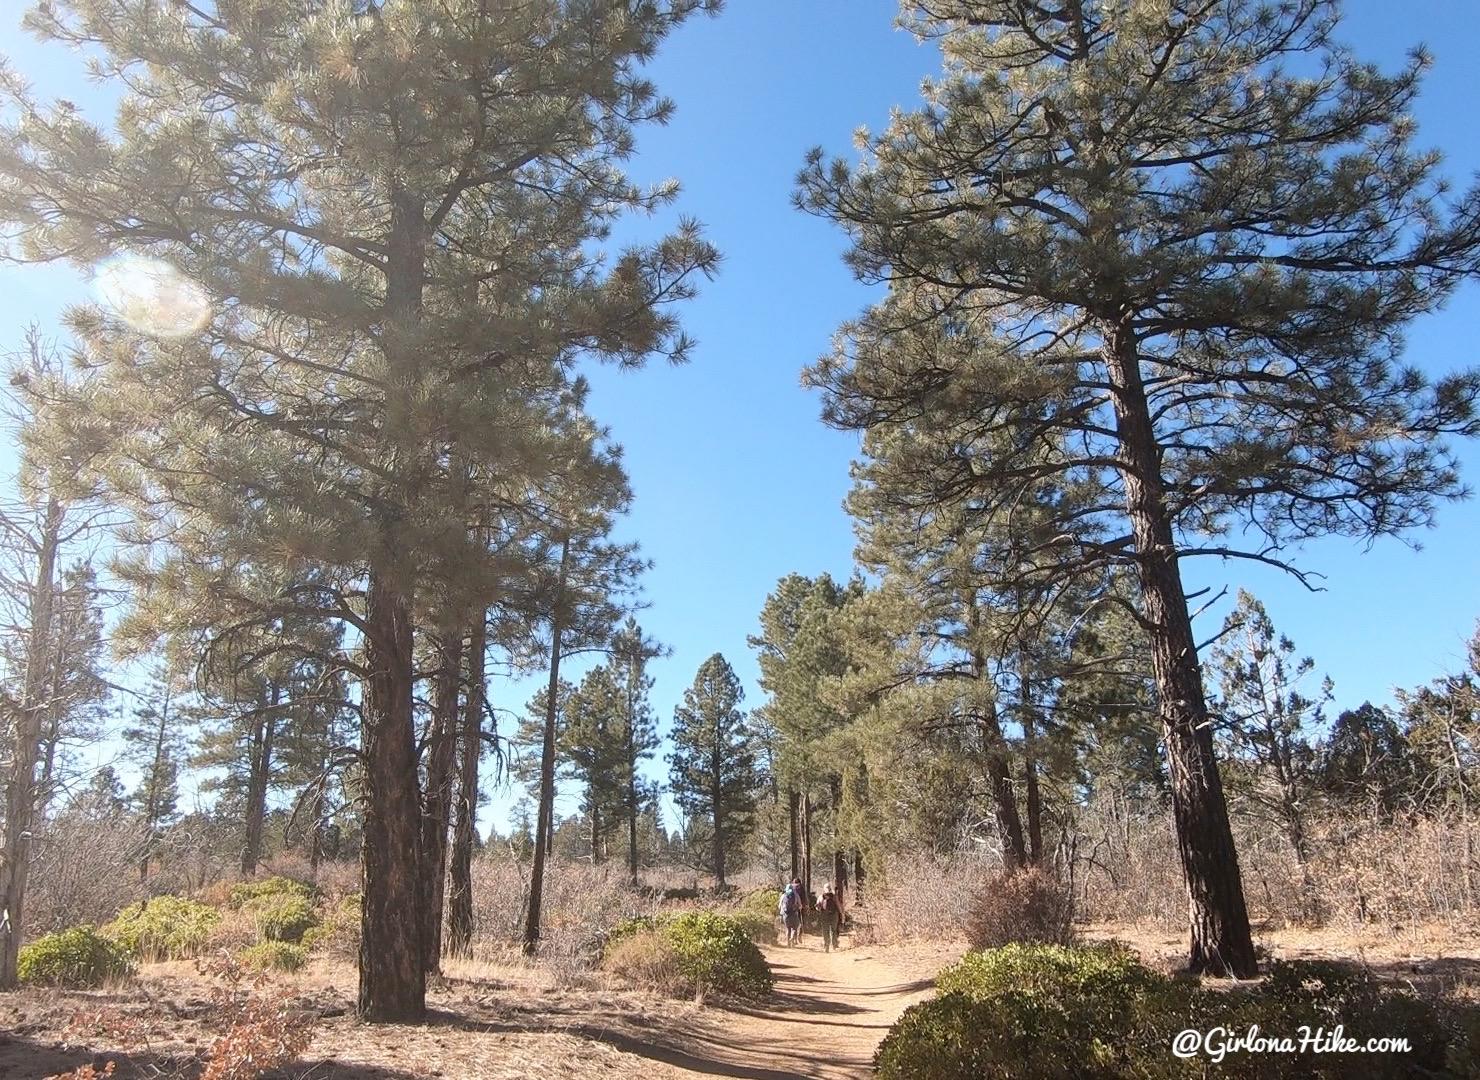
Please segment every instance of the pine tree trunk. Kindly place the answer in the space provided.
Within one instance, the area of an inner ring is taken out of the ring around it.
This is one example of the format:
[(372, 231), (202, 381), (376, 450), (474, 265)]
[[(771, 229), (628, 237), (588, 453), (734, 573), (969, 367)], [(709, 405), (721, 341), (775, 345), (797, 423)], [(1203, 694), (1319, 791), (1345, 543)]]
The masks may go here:
[(1018, 658), (1025, 769), (1025, 798), (1028, 833), (1027, 861), (1031, 866), (1039, 866), (1043, 858), (1042, 820), (1042, 807), (1037, 755), (1037, 727), (1038, 711), (1033, 691), (1026, 654), (1020, 649)]
[(146, 789), (146, 797), (143, 816), (149, 839), (140, 862), (140, 881), (147, 881), (154, 845), (162, 836), (161, 826), (164, 815), (162, 803), (162, 791), (166, 760), (166, 744), (172, 698), (172, 685), (166, 688), (165, 697), (159, 712), (153, 759)]
[(371, 573), (367, 595), (365, 651), (369, 675), (362, 690), (364, 782), (362, 860), (363, 893), (358, 1012), (363, 1020), (416, 1023), (425, 1016), (425, 982), (422, 962), (420, 904), (420, 808), (413, 713), (413, 645), (411, 598), (379, 573)]
[(36, 801), (35, 777), (42, 723), (49, 704), (42, 700), (53, 647), (52, 620), (55, 595), (54, 580), (64, 509), (55, 498), (49, 499), (43, 518), (32, 597), (22, 701), (14, 719), (15, 738), (11, 773), (7, 782), (4, 848), (4, 860), (0, 867), (0, 990), (14, 989), (17, 984), (17, 958), (24, 927), (24, 904), (29, 872)]
[[(847, 883), (847, 864), (845, 851), (840, 845), (833, 854), (832, 884), (836, 895), (840, 896)], [(830, 793), (834, 824), (835, 841), (839, 840), (842, 805), (842, 777), (834, 774), (830, 779)]]
[(1026, 866), (1028, 859), (1022, 823), (1011, 778), (1008, 759), (1002, 748), (1005, 744), (995, 700), (980, 712), (978, 723), (985, 748), (987, 776), (993, 799), (1004, 868), (1010, 873)]
[[(723, 890), (726, 884), (725, 848), (723, 830), (723, 790), (718, 749), (711, 756), (711, 793), (713, 840), (713, 860), (717, 889)], [(720, 741), (716, 732), (715, 745), (719, 745)]]
[(257, 715), (250, 742), (249, 780), (246, 798), (244, 838), (240, 872), (245, 876), (253, 876), (260, 861), (266, 810), (266, 796), (270, 773), (280, 691), (277, 681), (272, 679), (270, 694), (270, 708)]
[(540, 796), (527, 916), (523, 940), (523, 953), (532, 956), (538, 947), (545, 866), (553, 838), (553, 812), (559, 679), (563, 626), (563, 615), (570, 550), (567, 538), (562, 544), (561, 558), (557, 588), (552, 613), (551, 667), (547, 692), (547, 704), (541, 757)]
[(462, 666), (463, 636), (459, 627), (441, 634), (440, 650), (442, 662), (436, 685), (427, 747), (426, 784), (421, 823), (422, 864), (422, 941), (424, 970), (429, 973), (440, 973), (449, 826), (451, 814), (453, 776), (459, 725), (459, 686)]
[(790, 880), (798, 880), (800, 876), (799, 818), (800, 793), (794, 788), (788, 790), (789, 838), (790, 868)]
[(460, 753), (456, 815), (451, 862), (448, 929), (450, 954), (461, 957), (471, 957), (473, 933), (473, 894), (471, 877), (478, 795), (479, 772), (485, 687), (486, 613), (480, 613), (472, 628), (468, 652), (468, 681), (464, 705)]
[(812, 878), (813, 856), (811, 823), (812, 811), (810, 793), (804, 792), (801, 797), (800, 817), (801, 835), (801, 878), (804, 898), (809, 904), (812, 893)]
[(627, 720), (626, 743), (628, 845), (628, 861), (631, 886), (635, 889), (639, 886), (638, 821), (640, 811), (636, 773), (638, 765), (635, 725), (636, 687), (638, 676), (636, 655), (629, 662), (627, 686)]
[(601, 861), (600, 839), (601, 835), (601, 818), (599, 810), (593, 802), (590, 813), (591, 835), (591, 860), (593, 866), (598, 866)]
[(1215, 753), (1199, 661), (1179, 569), (1171, 519), (1165, 502), (1159, 450), (1141, 377), (1135, 339), (1129, 327), (1108, 326), (1103, 353), (1108, 372), (1120, 446), (1120, 467), (1139, 569), (1143, 615), (1148, 624), (1158, 701), (1166, 746), (1176, 836), (1189, 898), (1190, 966), (1191, 971), (1252, 977), (1257, 969), (1236, 852)]
[[(1022, 823), (1012, 782), (1005, 740), (998, 712), (994, 687), (987, 686), (987, 699), (977, 716), (988, 782), (992, 795), (1004, 868), (1009, 873), (1026, 866), (1027, 854)], [(971, 673), (974, 680), (985, 686), (991, 681), (986, 659), (980, 648), (973, 645), (970, 656)], [(968, 609), (968, 625), (974, 639), (979, 631), (981, 616), (975, 593), (969, 592), (964, 595)]]
[(420, 795), (415, 742), (413, 640), (414, 573), (401, 536), (404, 499), (416, 493), (400, 483), (405, 472), (425, 450), (411, 405), (421, 390), (422, 359), (420, 337), (428, 233), (424, 199), (391, 180), (390, 226), (386, 244), (383, 347), (386, 366), (387, 415), (383, 437), (388, 447), (386, 507), (376, 513), (374, 546), (379, 551), (367, 577), (364, 653), (369, 673), (362, 687), (362, 747), (364, 778), (362, 860), (362, 925), (358, 1011), (362, 1020), (419, 1022), (425, 1016), (425, 980), (422, 962)]
[(853, 857), (854, 866), (853, 871), (853, 901), (855, 906), (863, 906), (865, 871), (863, 856), (861, 850), (855, 849)]

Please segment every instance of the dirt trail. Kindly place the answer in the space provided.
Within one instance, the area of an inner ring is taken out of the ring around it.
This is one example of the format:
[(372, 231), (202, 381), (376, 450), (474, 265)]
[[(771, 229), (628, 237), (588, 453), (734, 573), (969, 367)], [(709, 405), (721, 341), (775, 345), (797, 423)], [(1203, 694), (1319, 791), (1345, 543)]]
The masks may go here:
[(800, 947), (771, 947), (764, 950), (776, 976), (775, 995), (764, 1006), (752, 1008), (729, 1007), (709, 1031), (694, 1032), (686, 1053), (667, 1059), (680, 1076), (713, 1076), (760, 1080), (846, 1080), (870, 1076), (873, 1053), (891, 1025), (908, 1006), (932, 994), (931, 979), (909, 980), (866, 948), (845, 948), (826, 954), (813, 938)]

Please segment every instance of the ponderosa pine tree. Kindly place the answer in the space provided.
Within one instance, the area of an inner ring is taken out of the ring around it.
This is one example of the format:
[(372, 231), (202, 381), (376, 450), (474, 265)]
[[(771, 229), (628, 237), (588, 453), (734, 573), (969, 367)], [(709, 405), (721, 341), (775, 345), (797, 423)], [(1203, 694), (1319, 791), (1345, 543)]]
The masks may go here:
[[(850, 430), (885, 426), (935, 411), (974, 428), (993, 456), (962, 455), (957, 498), (1000, 511), (1048, 475), (1103, 488), (1105, 497), (1062, 516), (1066, 544), (1049, 576), (1126, 565), (1140, 581), (1136, 613), (1151, 643), (1181, 861), (1188, 888), (1191, 968), (1251, 975), (1256, 964), (1181, 569), (1195, 555), (1250, 559), (1289, 568), (1287, 544), (1323, 534), (1376, 537), (1430, 522), (1438, 503), (1461, 492), (1445, 434), (1475, 431), (1476, 374), (1430, 380), (1399, 361), (1405, 324), (1440, 305), (1480, 261), (1480, 191), (1449, 199), (1435, 154), (1413, 149), (1410, 110), (1427, 59), (1421, 52), (1391, 77), (1363, 64), (1334, 41), (1337, 11), (1331, 0), (1302, 0), (1277, 6), (1232, 0), (1043, 5), (1001, 0), (932, 0), (904, 5), (909, 26), (944, 49), (947, 68), (923, 107), (896, 114), (884, 134), (864, 138), (860, 165), (813, 156), (800, 178), (799, 205), (843, 225), (854, 242), (848, 263), (863, 280), (888, 282), (890, 296), (844, 330), (808, 379), (825, 390), (827, 421)], [(1067, 451), (1047, 468), (1039, 455), (1044, 442)]]
[(629, 615), (613, 639), (609, 666), (621, 690), (623, 700), (621, 782), (623, 789), (623, 810), (628, 826), (628, 864), (631, 885), (638, 886), (639, 838), (642, 814), (650, 802), (651, 788), (639, 775), (640, 763), (652, 757), (659, 743), (649, 698), (654, 681), (647, 673), (648, 663), (669, 654), (669, 650), (644, 634), (636, 619)]
[(1309, 805), (1316, 791), (1317, 756), (1314, 742), (1324, 725), (1323, 708), (1333, 698), (1330, 678), (1303, 688), (1316, 670), (1311, 657), (1299, 657), (1291, 640), (1277, 632), (1262, 602), (1241, 588), (1235, 609), (1227, 616), (1222, 634), (1211, 650), (1208, 663), (1218, 691), (1214, 705), (1217, 733), (1228, 749), (1228, 756), (1249, 774), (1242, 793), (1263, 817), (1283, 832), (1300, 869), (1307, 903), (1313, 903), (1314, 882), (1310, 875)]
[[(0, 644), (0, 771), (6, 792), (0, 807), (0, 990), (16, 987), (18, 951), (25, 928), (25, 903), (38, 819), (52, 795), (63, 739), (86, 736), (95, 708), (107, 689), (96, 668), (101, 654), (101, 627), (92, 572), (85, 564), (65, 570), (66, 548), (90, 530), (89, 487), (78, 482), (76, 465), (24, 449), (16, 479), (17, 499), (0, 508), (0, 601), (10, 630)], [(5, 362), (7, 391), (0, 406), (14, 425), (11, 431), (24, 445), (42, 420), (30, 388), (34, 384), (68, 385), (73, 373), (63, 357), (43, 339), (34, 325), (27, 331), (25, 349)]]
[(581, 810), (590, 828), (591, 860), (595, 866), (605, 858), (608, 835), (617, 824), (623, 811), (624, 781), (622, 772), (625, 758), (622, 732), (625, 704), (622, 689), (607, 666), (601, 665), (590, 670), (567, 696), (563, 707), (565, 721), (560, 732), (559, 751), (564, 762), (566, 775), (580, 785), (582, 796)]
[(139, 772), (139, 781), (128, 802), (144, 829), (146, 846), (140, 858), (140, 877), (147, 877), (150, 865), (170, 823), (178, 817), (179, 775), (186, 748), (183, 731), (191, 711), (191, 693), (187, 680), (176, 661), (162, 658), (153, 668), (130, 721), (121, 732), (127, 755)]
[(841, 889), (847, 876), (842, 856), (845, 841), (837, 827), (841, 817), (842, 768), (830, 753), (829, 738), (850, 720), (822, 695), (824, 681), (842, 675), (849, 661), (832, 619), (861, 589), (859, 582), (840, 584), (824, 573), (813, 579), (795, 573), (783, 577), (765, 601), (760, 615), (761, 633), (748, 638), (748, 644), (757, 651), (761, 686), (769, 698), (759, 709), (757, 730), (772, 734), (774, 745), (769, 751), (779, 789), (786, 791), (793, 876), (800, 876), (805, 892), (812, 892), (814, 812), (823, 794), (832, 824), (832, 878)]
[(625, 511), (632, 497), (620, 461), (620, 448), (605, 443), (605, 434), (588, 425), (580, 429), (571, 452), (566, 483), (541, 495), (548, 526), (543, 533), (556, 539), (544, 550), (544, 574), (529, 607), (549, 629), (549, 679), (537, 706), (543, 713), (543, 723), (534, 715), (530, 741), (538, 741), (538, 806), (528, 905), (522, 947), (526, 954), (534, 954), (539, 944), (545, 867), (555, 835), (554, 807), (561, 709), (570, 692), (560, 678), (561, 662), (567, 653), (607, 647), (622, 609), (622, 601), (647, 565), (637, 557), (636, 546), (608, 540), (615, 516)]
[[(675, 185), (640, 191), (620, 172), (639, 125), (666, 120), (671, 106), (638, 71), (670, 31), (707, 0), (617, 5), (548, 1), (494, 10), (482, 0), (427, 5), (410, 0), (122, 8), (108, 0), (46, 0), (26, 17), (38, 36), (80, 49), (123, 96), (115, 129), (91, 125), (68, 103), (43, 108), (8, 71), (2, 88), (13, 122), (0, 140), (0, 211), (23, 258), (97, 265), (111, 312), (75, 312), (71, 322), (95, 366), (91, 387), (75, 395), (70, 449), (107, 479), (111, 495), (133, 511), (133, 540), (188, 551), (178, 562), (197, 569), (238, 559), (325, 571), (314, 591), (247, 598), (267, 617), (287, 608), (339, 617), (357, 634), (364, 792), (364, 892), (359, 1013), (370, 1020), (417, 1020), (424, 1014), (423, 937), (417, 924), (421, 819), (413, 729), (413, 630), (422, 586), (474, 569), (461, 594), (491, 604), (496, 573), (469, 556), (478, 509), (449, 498), (449, 465), (463, 463), (515, 504), (539, 480), (552, 413), (570, 412), (568, 368), (584, 355), (636, 366), (655, 353), (682, 358), (688, 345), (667, 305), (686, 298), (717, 258), (690, 221), (661, 242), (603, 261), (592, 253), (621, 214), (669, 204)], [(160, 578), (159, 561), (136, 560), (135, 577)]]
[(726, 858), (749, 831), (754, 810), (757, 780), (754, 751), (740, 706), (744, 694), (738, 678), (722, 654), (716, 653), (702, 663), (691, 686), (685, 690), (683, 702), (675, 708), (671, 734), (670, 783), (674, 798), (692, 825), (703, 822), (709, 834), (710, 862), (720, 888), (726, 885)]
[(243, 628), (221, 627), (193, 644), (200, 657), (198, 682), (203, 696), (199, 711), (202, 727), (190, 764), (217, 773), (201, 784), (202, 791), (215, 792), (243, 816), (240, 872), (251, 876), (262, 858), (269, 796), (318, 782), (314, 772), (324, 757), (332, 716), (347, 706), (339, 668), (342, 655), (342, 625), (333, 619), (284, 616), (267, 622), (255, 621)]

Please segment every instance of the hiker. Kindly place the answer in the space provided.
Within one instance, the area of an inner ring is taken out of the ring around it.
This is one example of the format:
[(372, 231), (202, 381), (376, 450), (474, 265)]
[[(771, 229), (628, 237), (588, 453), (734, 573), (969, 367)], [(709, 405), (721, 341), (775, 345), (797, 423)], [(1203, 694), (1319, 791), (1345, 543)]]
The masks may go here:
[(801, 882), (795, 879), (785, 887), (779, 902), (779, 912), (786, 931), (786, 942), (788, 946), (799, 943), (802, 915)]
[(829, 952), (838, 947), (838, 938), (842, 917), (842, 910), (840, 897), (834, 893), (832, 885), (828, 884), (824, 889), (818, 905), (818, 920), (823, 936), (824, 950)]

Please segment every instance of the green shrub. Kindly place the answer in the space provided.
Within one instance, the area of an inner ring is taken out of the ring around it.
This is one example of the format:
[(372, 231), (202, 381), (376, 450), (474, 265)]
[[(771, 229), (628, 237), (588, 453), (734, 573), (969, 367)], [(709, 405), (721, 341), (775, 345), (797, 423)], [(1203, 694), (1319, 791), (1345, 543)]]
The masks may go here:
[(246, 901), (241, 909), (252, 921), (260, 937), (265, 941), (299, 943), (307, 932), (319, 924), (319, 918), (310, 899), (301, 894), (293, 892), (277, 892), (258, 895)]
[(327, 910), (319, 924), (306, 930), (302, 938), (302, 944), (307, 948), (345, 959), (351, 959), (357, 956), (359, 951), (361, 924), (361, 896), (357, 893), (343, 896), (337, 904)]
[(764, 915), (773, 919), (779, 918), (779, 905), (781, 894), (780, 890), (767, 888), (753, 890), (747, 893), (739, 905), (742, 910)]
[(254, 901), (271, 897), (297, 897), (311, 905), (317, 898), (316, 890), (310, 885), (282, 876), (273, 876), (267, 878), (242, 882), (231, 887), (229, 895), (229, 907), (240, 909)]
[[(1480, 1077), (1475, 1051), (1480, 1042), (1480, 1028), (1473, 1007), (1423, 998), (1351, 966), (1319, 961), (1273, 962), (1264, 981), (1252, 992), (1223, 994), (1203, 992), (1197, 1001), (1206, 1023), (1241, 1032), (1256, 1024), (1264, 1034), (1298, 1034), (1302, 1028), (1332, 1032), (1340, 1026), (1343, 1038), (1363, 1044), (1372, 1039), (1406, 1037), (1411, 1048), (1407, 1054), (1317, 1053), (1311, 1050), (1283, 1056), (1284, 1075), (1371, 1080), (1417, 1076), (1448, 1077)], [(1269, 1055), (1231, 1054), (1219, 1075), (1248, 1075)]]
[[(735, 916), (711, 911), (692, 911), (677, 915), (638, 916), (621, 921), (607, 933), (602, 955), (602, 967), (623, 978), (629, 974), (618, 968), (663, 970), (663, 980), (645, 977), (628, 979), (644, 986), (665, 982), (671, 991), (700, 989), (751, 997), (765, 996), (773, 987), (773, 976), (762, 954), (749, 935), (744, 921)], [(669, 957), (659, 958), (659, 952), (670, 954), (675, 974), (668, 973)], [(627, 943), (644, 938), (640, 947), (632, 950)], [(657, 938), (664, 944), (661, 949), (646, 939)]]
[(639, 934), (654, 931), (670, 920), (672, 916), (663, 917), (648, 915), (640, 915), (624, 919), (608, 930), (603, 943), (603, 958), (609, 949), (623, 941)]
[(132, 966), (128, 951), (118, 943), (102, 935), (91, 925), (83, 925), (47, 934), (19, 949), (17, 965), (18, 978), (23, 984), (81, 988), (97, 987), (112, 979), (123, 978), (130, 974)]
[(661, 931), (674, 948), (680, 968), (697, 986), (705, 989), (751, 997), (763, 996), (772, 990), (773, 975), (763, 956), (740, 922), (731, 916), (705, 911), (683, 913), (665, 923)]
[(249, 969), (263, 971), (294, 972), (303, 967), (309, 959), (309, 949), (305, 946), (278, 940), (269, 940), (242, 949), (237, 955), (240, 962)]
[(198, 955), (206, 947), (212, 929), (220, 921), (220, 913), (209, 906), (175, 896), (164, 895), (126, 908), (113, 920), (101, 928), (101, 933), (117, 942), (139, 960), (185, 959)]
[[(1171, 1035), (1165, 1024), (1178, 989), (1171, 981), (1143, 967), (1130, 952), (1116, 947), (1071, 948), (1054, 945), (1015, 945), (970, 954), (938, 976), (939, 997), (911, 1008), (881, 1044), (876, 1060), (881, 1078), (929, 1076), (947, 1079), (987, 1076), (1033, 1078), (1142, 1076), (1153, 1077), (1185, 1075), (1185, 1064), (1169, 1054)], [(1123, 1071), (1141, 1061), (1142, 1072)]]
[[(928, 1077), (945, 1080), (991, 1077), (1001, 1080), (1175, 1080), (1186, 1077), (1221, 1077), (1256, 1080), (1290, 1077), (1375, 1080), (1421, 1075), (1458, 1078), (1475, 1076), (1472, 1049), (1480, 1030), (1471, 1011), (1427, 1001), (1347, 968), (1329, 964), (1274, 964), (1266, 981), (1254, 987), (1211, 991), (1192, 981), (1171, 980), (1147, 969), (1122, 947), (1013, 946), (970, 954), (938, 977), (939, 996), (908, 1009), (880, 1045), (875, 1060), (880, 1080)], [(1180, 1060), (1170, 1053), (1171, 1039), (1181, 1030), (1222, 1028), (1232, 1037), (1256, 1027), (1264, 1038), (1301, 1039), (1301, 1028), (1343, 1029), (1343, 1038), (1364, 1042), (1370, 1038), (1404, 1037), (1413, 1046), (1410, 1054), (1324, 1053), (1231, 1053), (1220, 1062), (1204, 1055)]]
[(779, 909), (780, 891), (772, 889), (758, 889), (747, 893), (738, 906), (731, 914), (741, 925), (752, 942), (775, 944), (779, 926)]

